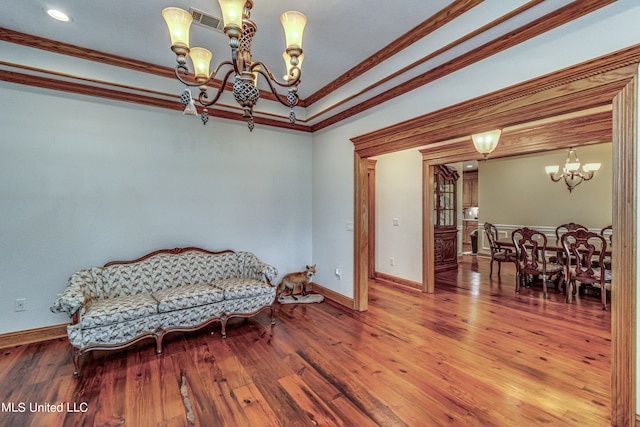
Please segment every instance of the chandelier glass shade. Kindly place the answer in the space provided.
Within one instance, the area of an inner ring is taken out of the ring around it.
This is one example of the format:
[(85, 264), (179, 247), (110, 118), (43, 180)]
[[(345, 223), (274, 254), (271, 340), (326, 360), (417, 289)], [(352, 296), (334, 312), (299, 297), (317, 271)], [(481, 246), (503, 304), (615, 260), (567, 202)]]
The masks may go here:
[[(301, 79), (301, 64), (303, 59), (302, 38), (307, 19), (301, 12), (289, 11), (282, 14), (280, 19), (285, 32), (286, 46), (283, 56), (287, 71), (284, 81), (279, 81), (263, 62), (253, 62), (251, 50), (252, 40), (257, 31), (257, 25), (249, 18), (254, 0), (218, 0), (222, 12), (224, 24), (224, 32), (228, 37), (231, 50), (231, 59), (218, 64), (214, 70), (210, 72), (210, 64), (214, 56), (210, 50), (200, 47), (189, 47), (189, 31), (193, 18), (189, 12), (175, 7), (164, 8), (162, 15), (168, 25), (171, 41), (171, 49), (176, 55), (177, 64), (175, 70), (176, 78), (188, 87), (198, 87), (200, 92), (196, 100), (203, 108), (201, 117), (204, 124), (208, 118), (207, 108), (217, 102), (231, 76), (233, 76), (233, 96), (243, 109), (243, 117), (247, 119), (249, 129), (253, 131), (253, 108), (261, 96), (257, 86), (258, 75), (262, 75), (268, 84), (270, 90), (278, 101), (291, 109), (289, 117), (291, 124), (295, 124), (296, 117), (293, 108), (300, 101), (296, 90)], [(216, 93), (211, 96), (207, 91), (220, 73), (220, 78)], [(193, 81), (185, 79), (190, 73), (186, 57), (191, 59), (193, 67)], [(276, 90), (276, 86), (288, 88), (287, 96), (280, 95)], [(192, 99), (190, 94), (182, 97), (183, 106), (190, 108), (185, 102), (186, 98)]]
[(484, 156), (484, 160), (487, 160), (488, 154), (494, 151), (498, 143), (501, 133), (500, 129), (472, 135), (472, 140), (475, 148), (478, 152)]
[(584, 181), (588, 181), (594, 177), (596, 171), (600, 169), (602, 163), (587, 163), (582, 166), (574, 148), (569, 148), (567, 158), (561, 174), (557, 175), (560, 169), (559, 165), (546, 166), (545, 171), (553, 182), (558, 182), (563, 179), (570, 192), (577, 186)]

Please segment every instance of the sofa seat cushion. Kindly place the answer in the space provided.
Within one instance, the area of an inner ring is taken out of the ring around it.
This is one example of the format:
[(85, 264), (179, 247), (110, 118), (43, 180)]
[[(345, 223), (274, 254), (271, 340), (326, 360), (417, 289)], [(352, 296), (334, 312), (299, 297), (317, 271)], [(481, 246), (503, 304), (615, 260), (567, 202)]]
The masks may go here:
[(205, 305), (216, 302), (222, 301), (224, 298), (222, 289), (206, 284), (195, 284), (169, 288), (155, 292), (153, 296), (158, 302), (158, 312), (163, 313), (188, 308)]
[(159, 314), (156, 314), (118, 323), (117, 325), (107, 325), (90, 328), (81, 329), (80, 325), (70, 325), (67, 329), (70, 343), (74, 346), (80, 348), (93, 345), (117, 345), (125, 343), (134, 339), (142, 335), (153, 335), (161, 326)]
[(82, 328), (91, 328), (115, 324), (152, 315), (157, 313), (157, 301), (149, 294), (139, 294), (137, 295), (127, 296), (94, 300), (86, 311), (82, 316), (81, 322)]
[(213, 285), (223, 290), (225, 300), (231, 300), (257, 296), (275, 294), (275, 288), (266, 283), (256, 279), (240, 278), (232, 278), (215, 281)]

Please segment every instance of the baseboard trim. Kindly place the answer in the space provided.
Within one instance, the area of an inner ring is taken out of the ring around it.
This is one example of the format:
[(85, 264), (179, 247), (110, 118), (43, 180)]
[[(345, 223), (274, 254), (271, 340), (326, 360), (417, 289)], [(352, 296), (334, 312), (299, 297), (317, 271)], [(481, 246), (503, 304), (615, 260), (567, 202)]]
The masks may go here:
[(351, 310), (354, 310), (354, 299), (347, 297), (332, 290), (326, 288), (316, 283), (312, 282), (310, 285), (309, 290), (312, 290), (316, 293), (323, 295), (325, 298), (334, 302)]
[(422, 283), (416, 282), (406, 279), (386, 274), (385, 273), (375, 272), (374, 275), (374, 279), (379, 281), (393, 285), (398, 285), (409, 288), (418, 290), (422, 290), (423, 286)]
[(0, 348), (5, 348), (34, 343), (53, 339), (62, 338), (67, 336), (67, 324), (60, 325), (56, 325), (9, 333), (4, 334), (0, 334)]

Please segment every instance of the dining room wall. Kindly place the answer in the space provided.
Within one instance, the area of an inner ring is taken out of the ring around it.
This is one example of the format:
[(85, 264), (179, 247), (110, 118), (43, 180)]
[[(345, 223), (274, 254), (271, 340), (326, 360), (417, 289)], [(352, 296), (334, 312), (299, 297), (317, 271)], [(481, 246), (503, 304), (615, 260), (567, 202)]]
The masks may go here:
[(500, 159), (490, 159), (479, 164), (478, 173), (479, 223), (490, 222), (501, 228), (510, 229), (517, 226), (529, 226), (546, 230), (554, 230), (556, 226), (571, 222), (580, 223), (594, 230), (598, 230), (612, 223), (612, 187), (613, 183), (612, 156), (612, 143), (580, 147), (576, 151), (582, 163), (599, 162), (603, 165), (591, 180), (582, 182), (570, 192), (564, 182), (552, 182), (543, 167), (550, 165), (563, 166), (567, 155), (567, 150), (556, 150), (540, 154)]

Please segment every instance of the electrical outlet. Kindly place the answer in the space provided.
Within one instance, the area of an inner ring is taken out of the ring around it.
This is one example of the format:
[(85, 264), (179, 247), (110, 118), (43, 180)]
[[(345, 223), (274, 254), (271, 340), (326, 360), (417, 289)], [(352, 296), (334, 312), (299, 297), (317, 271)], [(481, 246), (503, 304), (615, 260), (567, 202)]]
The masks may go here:
[(395, 261), (393, 257), (391, 257), (390, 260), (390, 266), (394, 266), (395, 265)]
[(16, 312), (21, 311), (25, 311), (26, 309), (26, 298), (20, 298), (15, 300), (15, 310)]
[(340, 280), (342, 277), (342, 273), (341, 269), (337, 268), (335, 270), (335, 274)]

